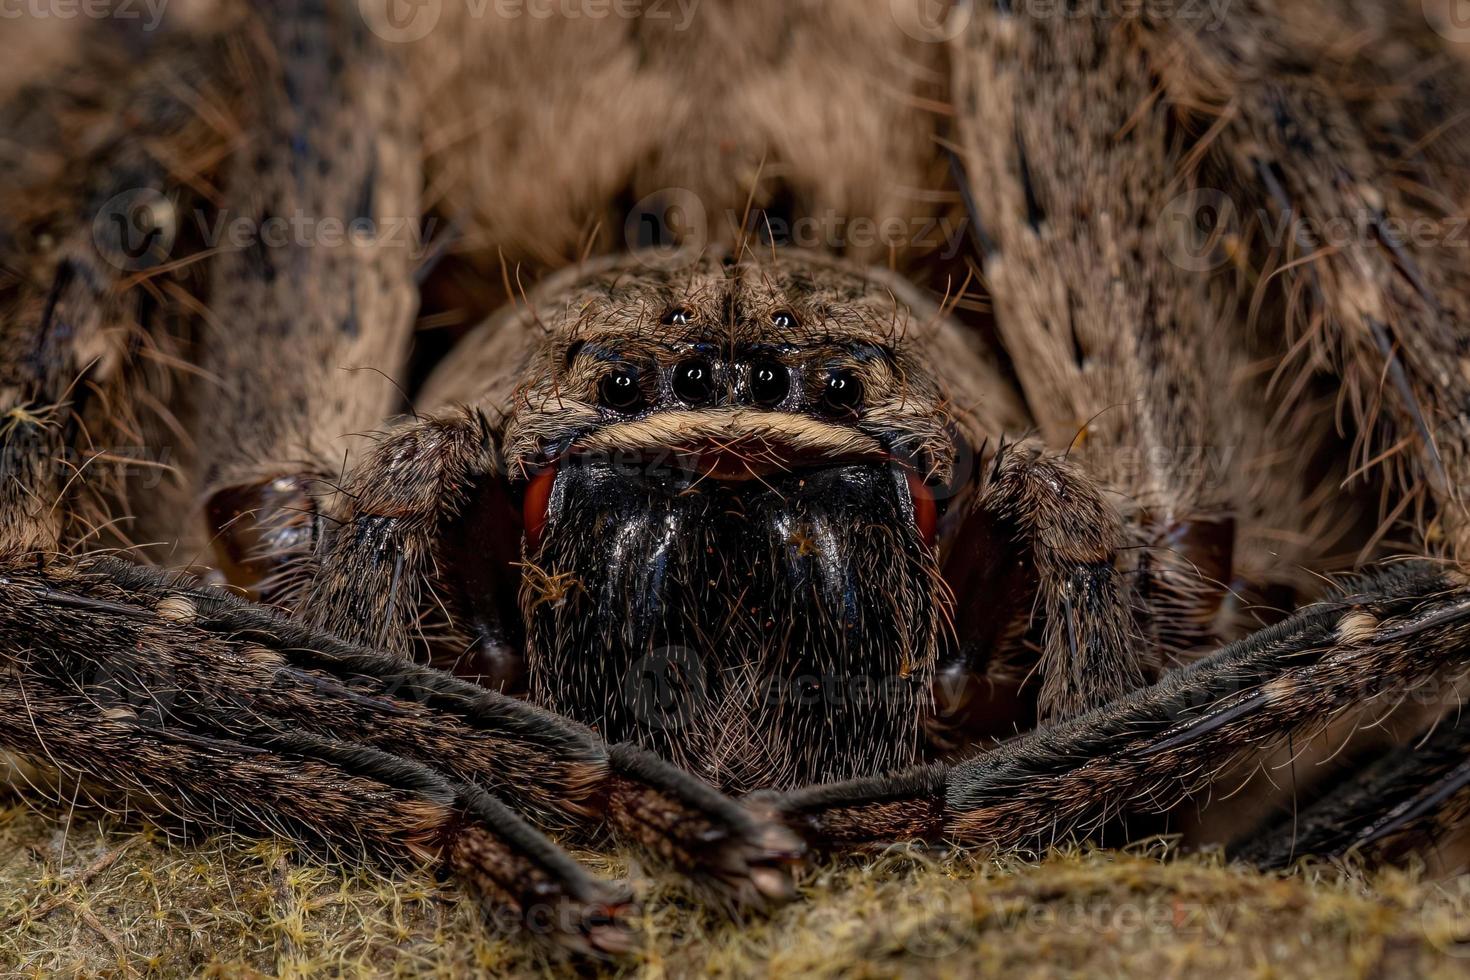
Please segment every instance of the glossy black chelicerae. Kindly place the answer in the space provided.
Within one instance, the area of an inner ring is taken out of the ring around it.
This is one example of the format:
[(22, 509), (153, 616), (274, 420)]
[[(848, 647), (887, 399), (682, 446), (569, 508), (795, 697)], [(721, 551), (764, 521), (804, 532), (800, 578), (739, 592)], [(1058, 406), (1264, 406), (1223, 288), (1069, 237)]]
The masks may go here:
[(534, 561), (551, 576), (569, 576), (579, 584), (562, 602), (531, 602), (528, 645), (534, 699), (572, 717), (594, 720), (608, 739), (639, 741), (718, 786), (735, 791), (836, 780), (912, 764), (920, 758), (922, 720), (930, 698), (939, 604), (935, 561), (913, 524), (909, 483), (902, 472), (884, 463), (839, 464), (718, 479), (696, 470), (620, 466), (609, 461), (576, 459), (560, 470), (550, 505), (554, 514)]

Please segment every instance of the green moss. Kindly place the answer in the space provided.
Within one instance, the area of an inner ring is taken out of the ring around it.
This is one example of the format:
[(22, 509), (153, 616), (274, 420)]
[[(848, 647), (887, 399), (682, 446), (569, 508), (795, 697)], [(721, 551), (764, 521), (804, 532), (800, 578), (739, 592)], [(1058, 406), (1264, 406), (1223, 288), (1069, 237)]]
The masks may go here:
[[(1470, 878), (1433, 885), (1404, 870), (1365, 875), (1349, 869), (1313, 865), (1285, 875), (1263, 875), (1204, 856), (1165, 860), (1156, 851), (1066, 851), (1038, 863), (970, 858), (928, 859), (903, 849), (875, 858), (824, 864), (806, 873), (802, 900), (767, 918), (736, 924), (693, 903), (671, 882), (642, 881), (647, 897), (639, 962), (625, 976), (809, 976), (972, 975), (977, 966), (1011, 977), (1076, 972), (1133, 976), (1470, 975)], [(462, 975), (475, 969), (511, 976), (549, 975), (557, 966), (521, 944), (486, 932), (471, 904), (425, 873), (397, 875), (300, 859), (286, 845), (219, 838), (195, 846), (172, 843), (156, 829), (126, 829), (94, 815), (35, 812), (15, 803), (0, 809), (0, 969), (5, 976), (194, 974), (225, 976)], [(606, 856), (582, 855), (605, 874), (626, 870)]]

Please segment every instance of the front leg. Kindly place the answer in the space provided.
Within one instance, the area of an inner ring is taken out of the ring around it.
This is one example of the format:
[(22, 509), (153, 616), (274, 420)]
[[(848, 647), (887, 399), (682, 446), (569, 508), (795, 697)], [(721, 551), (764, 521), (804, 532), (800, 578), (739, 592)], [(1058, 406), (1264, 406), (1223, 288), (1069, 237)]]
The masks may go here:
[[(201, 626), (214, 599), (146, 569), (116, 564), (36, 571), (11, 567), (0, 574), (0, 745), (81, 794), (127, 805), (172, 823), (288, 836), (339, 854), (440, 865), (480, 895), (493, 919), (509, 914), (531, 925), (552, 910), (551, 925), (539, 937), (583, 953), (620, 953), (630, 945), (631, 893), (623, 883), (598, 881), (488, 792), (447, 775), (429, 759), (418, 761), (343, 737), (345, 733), (265, 711), (264, 700), (311, 699), (313, 686), (372, 703), (326, 678), (290, 668), (270, 653), (279, 625), (262, 616), (249, 637), (212, 637)], [(330, 713), (330, 698), (322, 697), (316, 715)], [(317, 636), (315, 645), (331, 646), (330, 638)], [(274, 679), (258, 670), (274, 665)]]
[(1442, 699), (1430, 702), (1450, 709), (1459, 704), (1451, 682), (1463, 672), (1470, 649), (1470, 587), (1456, 574), (1429, 563), (1405, 563), (1362, 577), (1337, 599), (1316, 604), (1130, 696), (1068, 723), (1040, 730), (963, 764), (923, 768), (878, 778), (812, 788), (761, 800), (823, 846), (854, 846), (914, 838), (996, 848), (1040, 847), (1084, 835), (1121, 815), (1161, 812), (1210, 789), (1221, 775), (1265, 758), (1271, 751), (1329, 723), (1366, 714), (1375, 717), (1407, 697)]
[(1462, 866), (1464, 858), (1455, 847), (1441, 848), (1446, 839), (1456, 839), (1465, 829), (1470, 812), (1470, 726), (1460, 714), (1442, 719), (1437, 728), (1428, 735), (1392, 749), (1359, 770), (1358, 776), (1337, 786), (1305, 808), (1282, 815), (1268, 831), (1239, 843), (1230, 857), (1264, 868), (1288, 867), (1299, 855), (1339, 855), (1355, 851), (1373, 859), (1406, 857), (1415, 852), (1431, 865), (1446, 870)]
[(542, 825), (561, 830), (607, 827), (620, 839), (686, 873), (736, 905), (760, 905), (789, 895), (787, 867), (799, 854), (799, 843), (780, 827), (756, 819), (745, 809), (687, 774), (633, 746), (606, 745), (591, 730), (518, 699), (341, 639), (224, 593), (114, 560), (100, 560), (48, 573), (15, 568), (0, 582), (11, 608), (0, 616), (0, 651), (23, 649), (26, 635), (49, 652), (45, 660), (26, 661), (25, 671), (46, 673), (51, 683), (88, 685), (98, 676), (120, 685), (130, 699), (149, 706), (156, 724), (175, 723), (214, 739), (224, 734), (247, 741), (263, 733), (286, 731), (404, 759), (504, 799)]
[(633, 747), (604, 745), (591, 731), (548, 712), (427, 668), (356, 646), (215, 590), (120, 561), (100, 560), (40, 570), (16, 562), (0, 571), (0, 745), (90, 793), (167, 819), (307, 840), (348, 855), (375, 854), (398, 860), (437, 862), (480, 894), (493, 918), (508, 912), (534, 929), (548, 910), (556, 914), (543, 938), (577, 951), (616, 953), (627, 947), (631, 896), (620, 884), (597, 881), (516, 812), (562, 827), (603, 824), (737, 905), (758, 906), (790, 897), (789, 864), (799, 856), (796, 838), (672, 767)]

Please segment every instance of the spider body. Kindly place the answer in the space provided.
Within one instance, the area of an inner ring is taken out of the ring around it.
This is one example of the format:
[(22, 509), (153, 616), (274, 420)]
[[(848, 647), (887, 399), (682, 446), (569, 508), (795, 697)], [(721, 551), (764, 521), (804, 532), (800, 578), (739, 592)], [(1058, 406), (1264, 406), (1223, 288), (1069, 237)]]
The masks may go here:
[[(533, 700), (597, 726), (609, 739), (642, 741), (728, 790), (791, 786), (915, 763), (947, 604), (936, 561), (936, 493), (947, 508), (958, 439), (928, 355), (932, 335), (954, 331), (930, 306), (927, 323), (894, 297), (880, 274), (875, 281), (825, 260), (792, 256), (730, 265), (713, 256), (665, 273), (626, 259), (530, 306), (484, 326), (485, 344), (523, 332), (525, 352), (507, 359), (499, 375), (472, 354), (452, 361), (427, 386), (430, 397), (472, 402), (506, 418), (502, 445), (509, 494), (520, 499), (533, 578), (519, 576), (520, 609)], [(503, 605), (480, 587), (467, 598), (485, 622)], [(612, 385), (626, 377), (639, 391), (627, 396)]]
[[(488, 21), (452, 6), (417, 40), (373, 4), (269, 4), (119, 46), (116, 24), (79, 29), (29, 93), (4, 92), (14, 179), (1, 190), (0, 746), (54, 779), (179, 817), (443, 864), (496, 909), (582, 953), (626, 951), (628, 889), (590, 876), (540, 832), (610, 831), (738, 905), (785, 900), (803, 844), (857, 846), (913, 838), (971, 846), (1033, 847), (1061, 836), (1189, 827), (1203, 840), (1257, 827), (1256, 860), (1360, 847), (1389, 857), (1460, 829), (1469, 802), (1458, 706), (1470, 608), (1462, 572), (1468, 282), (1450, 242), (1400, 242), (1389, 219), (1452, 220), (1470, 201), (1470, 143), (1450, 108), (1467, 89), (1463, 61), (1395, 2), (1252, 4), (1207, 29), (1183, 16), (1019, 13), (1008, 3), (960, 5), (936, 22), (925, 5), (711, 4), (677, 30), (649, 12), (623, 26)], [(1309, 571), (1345, 571), (1345, 550), (1418, 557), (1324, 590)], [(1375, 235), (1310, 251), (1305, 224), (1366, 213)], [(161, 485), (113, 465), (130, 442), (177, 477)], [(386, 230), (437, 226), (456, 229), (419, 256)], [(1204, 802), (1245, 782), (1254, 814)], [(1285, 801), (1305, 805), (1304, 820), (1269, 830)]]

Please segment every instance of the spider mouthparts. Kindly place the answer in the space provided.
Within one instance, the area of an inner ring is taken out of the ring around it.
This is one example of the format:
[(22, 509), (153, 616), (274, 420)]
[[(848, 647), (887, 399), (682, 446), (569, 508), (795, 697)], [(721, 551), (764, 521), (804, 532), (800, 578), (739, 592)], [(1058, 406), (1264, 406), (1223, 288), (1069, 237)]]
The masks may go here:
[[(933, 500), (904, 467), (889, 458), (811, 465), (757, 479), (717, 480), (668, 464), (573, 454), (563, 457), (554, 476), (540, 473), (527, 491), (528, 559), (540, 574), (576, 584), (572, 599), (532, 583), (519, 594), (532, 661), (532, 696), (592, 725), (612, 741), (635, 741), (676, 761), (699, 763), (702, 777), (734, 792), (856, 774), (856, 764), (898, 768), (912, 762), (934, 649), (931, 612), (936, 603)], [(747, 864), (770, 867), (799, 851), (798, 841), (774, 832), (730, 843), (742, 881)], [(770, 675), (752, 675), (754, 664), (769, 665)]]
[(683, 467), (708, 479), (739, 481), (757, 479), (794, 468), (794, 461), (782, 459), (773, 455), (745, 452), (736, 447), (708, 447), (675, 454)]
[(524, 528), (528, 550), (534, 552), (539, 546), (543, 530), (547, 521), (551, 496), (557, 471), (557, 465), (551, 465), (537, 472), (530, 481), (525, 490), (522, 507)]
[(935, 546), (937, 533), (937, 506), (932, 488), (920, 477), (912, 471), (906, 471), (906, 476), (912, 498), (915, 524), (924, 542), (931, 547)]

